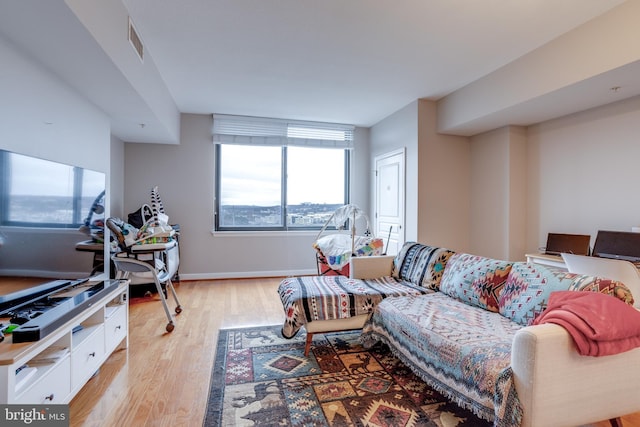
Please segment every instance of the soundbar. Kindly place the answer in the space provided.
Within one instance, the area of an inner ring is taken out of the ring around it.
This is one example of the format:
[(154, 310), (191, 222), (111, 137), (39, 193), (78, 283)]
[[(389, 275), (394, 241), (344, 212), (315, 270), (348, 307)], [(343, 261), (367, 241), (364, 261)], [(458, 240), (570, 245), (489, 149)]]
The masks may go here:
[[(13, 330), (12, 335), (13, 343), (19, 343), (37, 341), (45, 337), (55, 331), (62, 325), (74, 317), (90, 307), (97, 301), (111, 292), (119, 284), (119, 280), (107, 280), (98, 283), (75, 295), (70, 297), (61, 297), (63, 301), (45, 311)], [(47, 297), (55, 300), (55, 295)]]

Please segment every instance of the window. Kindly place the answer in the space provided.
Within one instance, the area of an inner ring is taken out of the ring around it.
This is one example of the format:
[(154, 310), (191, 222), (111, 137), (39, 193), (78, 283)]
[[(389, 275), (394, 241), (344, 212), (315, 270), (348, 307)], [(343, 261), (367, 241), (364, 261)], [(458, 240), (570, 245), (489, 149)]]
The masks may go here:
[[(273, 230), (320, 229), (337, 208), (348, 203), (349, 151), (352, 140), (352, 127), (346, 128), (341, 125), (334, 129), (327, 125), (314, 127), (306, 123), (295, 123), (264, 119), (239, 118), (235, 116), (214, 116), (214, 140), (216, 144), (216, 230), (222, 231), (241, 230)], [(233, 121), (233, 130), (229, 130), (226, 120)], [(256, 123), (261, 127), (257, 131), (251, 127)], [(216, 125), (216, 117), (223, 122)]]

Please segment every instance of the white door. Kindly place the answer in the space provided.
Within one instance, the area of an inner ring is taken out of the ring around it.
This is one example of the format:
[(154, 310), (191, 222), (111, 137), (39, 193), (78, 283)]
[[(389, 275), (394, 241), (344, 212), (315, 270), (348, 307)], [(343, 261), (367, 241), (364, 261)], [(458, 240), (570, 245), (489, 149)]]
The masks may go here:
[(404, 229), (405, 170), (405, 148), (375, 157), (376, 186), (375, 195), (375, 224), (376, 236), (384, 240), (387, 255), (396, 255), (405, 240)]

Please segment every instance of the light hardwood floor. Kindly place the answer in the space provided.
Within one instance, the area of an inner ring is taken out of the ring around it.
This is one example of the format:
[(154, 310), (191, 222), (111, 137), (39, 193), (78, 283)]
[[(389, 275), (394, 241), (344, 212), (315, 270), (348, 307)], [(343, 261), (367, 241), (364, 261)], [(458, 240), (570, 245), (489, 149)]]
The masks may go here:
[[(281, 278), (196, 281), (184, 281), (175, 285), (184, 311), (175, 318), (176, 328), (171, 334), (165, 332), (166, 319), (160, 300), (130, 305), (129, 348), (115, 352), (70, 404), (71, 426), (120, 426), (124, 427), (155, 426), (202, 426), (210, 384), (210, 378), (215, 352), (218, 329), (249, 326), (280, 324), (284, 319), (281, 305), (276, 291)], [(640, 427), (640, 412), (623, 418), (623, 427)], [(609, 427), (609, 422), (600, 422), (593, 427)], [(175, 307), (170, 299), (171, 311)]]

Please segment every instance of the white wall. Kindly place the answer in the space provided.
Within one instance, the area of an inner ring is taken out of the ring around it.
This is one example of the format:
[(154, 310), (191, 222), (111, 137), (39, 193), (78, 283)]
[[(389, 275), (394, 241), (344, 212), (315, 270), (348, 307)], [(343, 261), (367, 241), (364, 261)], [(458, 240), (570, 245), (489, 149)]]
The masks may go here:
[(110, 148), (111, 152), (111, 165), (109, 173), (110, 189), (110, 210), (111, 216), (119, 217), (123, 217), (124, 213), (124, 191), (125, 185), (124, 162), (124, 142), (112, 135)]
[[(418, 101), (415, 101), (387, 117), (375, 125), (370, 130), (370, 160), (373, 169), (375, 157), (391, 152), (404, 147), (406, 155), (405, 170), (406, 191), (405, 198), (405, 241), (418, 241)], [(370, 217), (374, 218), (375, 210), (375, 201), (373, 195), (369, 202)], [(370, 194), (375, 194), (375, 179), (370, 179), (369, 186)]]
[(371, 162), (369, 138), (370, 139), (370, 128), (356, 128), (354, 135), (356, 148), (352, 154), (351, 168), (350, 193), (352, 201), (365, 211), (370, 218), (371, 226), (374, 227), (374, 222), (373, 213), (369, 208), (371, 201), (370, 192), (370, 182), (372, 182), (375, 176), (374, 166)]
[[(405, 240), (446, 247), (460, 251), (467, 251), (469, 239), (469, 188), (470, 183), (469, 166), (470, 159), (468, 138), (438, 134), (436, 128), (437, 104), (427, 100), (417, 100), (387, 117), (372, 127), (370, 133), (371, 156), (372, 162), (375, 157), (404, 147), (406, 151)], [(375, 179), (370, 182), (372, 216), (374, 211)]]
[[(640, 1), (625, 1), (620, 5), (549, 42), (443, 98), (439, 102), (438, 129), (442, 132), (469, 135), (479, 132), (478, 127), (487, 130), (500, 127), (510, 123), (529, 124), (544, 121), (601, 104), (602, 96), (610, 87), (618, 85), (629, 88), (637, 89), (637, 81), (624, 68), (637, 66), (640, 55), (640, 28), (637, 19), (640, 14)], [(625, 97), (624, 90), (619, 94), (609, 93), (612, 101)]]
[[(149, 203), (150, 188), (157, 185), (171, 223), (179, 223), (181, 229), (180, 240), (181, 254), (180, 277), (186, 279), (275, 276), (317, 273), (315, 252), (312, 246), (318, 231), (290, 232), (238, 232), (212, 233), (214, 222), (213, 210), (214, 202), (214, 150), (211, 133), (213, 116), (186, 114), (182, 116), (180, 145), (175, 146), (159, 144), (125, 144), (125, 215), (135, 210), (143, 203)], [(367, 140), (368, 130), (358, 128), (355, 133), (355, 148), (352, 152), (352, 202), (364, 207), (369, 203), (366, 185), (369, 173)]]
[(640, 96), (525, 128), (507, 127), (471, 137), (471, 167), (472, 185), (470, 213), (471, 217), (471, 253), (516, 261), (524, 259), (527, 252), (535, 253), (545, 245), (548, 232), (591, 235), (592, 247), (599, 230), (631, 231), (631, 227), (640, 225), (640, 198), (636, 197), (640, 173), (638, 162), (640, 155)]
[(470, 205), (471, 213), (470, 252), (484, 256), (502, 259), (519, 260), (523, 258), (525, 245), (526, 191), (526, 129), (517, 127), (506, 127), (472, 137), (470, 141), (471, 153), (471, 186)]
[(528, 192), (527, 251), (534, 251), (545, 244), (547, 232), (591, 234), (593, 246), (598, 229), (609, 230), (631, 231), (631, 227), (640, 225), (640, 198), (637, 193), (640, 180), (640, 96), (530, 127), (528, 131), (527, 155), (528, 163)]
[[(117, 134), (128, 141), (139, 141), (139, 133), (152, 132), (158, 136), (162, 135), (162, 142), (176, 144), (179, 137), (180, 113), (156, 66), (148, 48), (144, 48), (144, 61), (141, 61), (126, 36), (128, 32), (129, 12), (121, 1), (97, 2), (89, 2), (82, 0), (65, 0), (66, 5), (90, 34), (96, 44), (89, 57), (85, 58), (93, 66), (100, 64), (104, 57), (100, 53), (106, 54), (109, 62), (94, 74), (99, 74), (104, 81), (104, 86), (97, 80), (89, 80), (89, 84), (84, 87), (88, 96), (96, 96), (109, 114), (120, 119), (113, 122), (117, 128)], [(135, 96), (131, 96), (130, 91), (120, 89), (123, 83), (118, 80), (123, 77), (127, 80), (125, 84), (135, 88)], [(118, 95), (97, 95), (103, 91), (114, 91)], [(139, 122), (145, 124), (144, 131), (138, 127)], [(112, 73), (107, 72), (112, 66), (118, 69)], [(135, 124), (136, 131), (131, 130), (131, 124)], [(125, 125), (122, 118), (129, 122)]]
[(468, 251), (470, 226), (469, 208), (470, 188), (470, 154), (468, 137), (464, 137), (438, 134), (436, 127), (437, 110), (435, 101), (420, 100), (418, 104), (419, 121), (418, 128), (418, 213), (418, 241), (431, 245), (444, 247), (458, 251)]
[(38, 63), (19, 52), (12, 43), (0, 36), (0, 57), (4, 66), (0, 67), (0, 91), (2, 98), (0, 105), (0, 148), (59, 162), (76, 165), (103, 172), (109, 171), (109, 153), (110, 123), (108, 118), (92, 104), (71, 89), (55, 76), (42, 68)]
[(526, 238), (527, 200), (527, 159), (526, 155), (527, 145), (527, 132), (526, 128), (514, 126), (509, 126), (509, 163), (511, 172), (509, 178), (509, 224), (507, 228), (508, 235), (507, 240), (508, 249), (505, 258), (509, 260), (516, 260), (523, 259), (522, 254), (527, 253)]
[(504, 258), (507, 246), (505, 239), (507, 235), (506, 228), (508, 221), (508, 187), (509, 183), (508, 144), (508, 128), (502, 128), (472, 138), (470, 146), (471, 150), (471, 186), (470, 205), (473, 213), (470, 215), (471, 227), (470, 242), (471, 240), (470, 253), (498, 258)]

